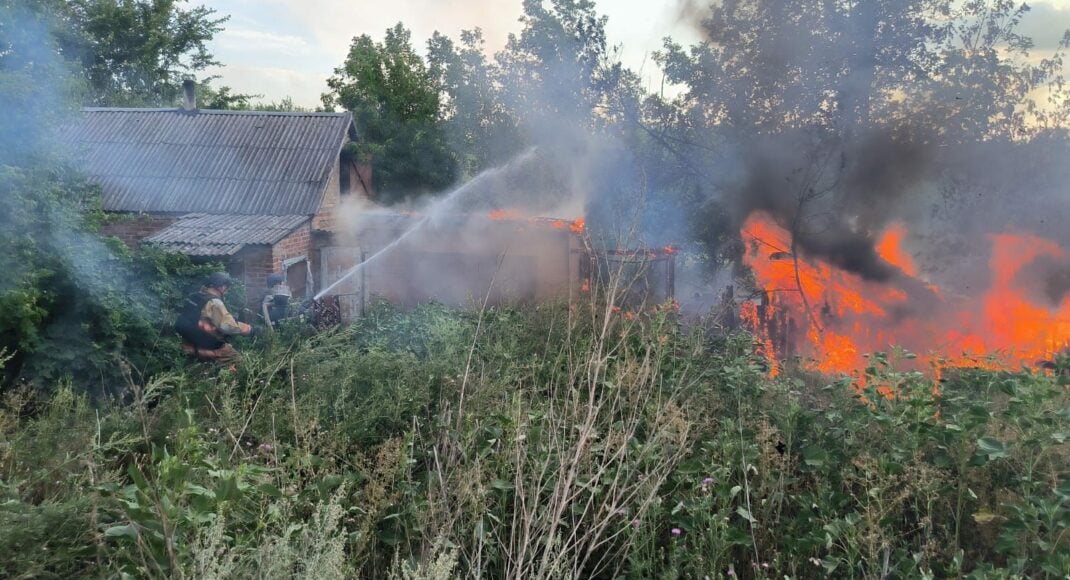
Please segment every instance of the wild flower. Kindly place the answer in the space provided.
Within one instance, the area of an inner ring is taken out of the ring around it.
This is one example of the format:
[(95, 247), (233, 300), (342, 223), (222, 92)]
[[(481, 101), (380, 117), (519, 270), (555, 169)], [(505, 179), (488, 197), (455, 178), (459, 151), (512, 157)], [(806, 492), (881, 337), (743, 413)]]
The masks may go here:
[(675, 527), (671, 529), (671, 533), (673, 537), (678, 537), (682, 535), (682, 529), (678, 528)]

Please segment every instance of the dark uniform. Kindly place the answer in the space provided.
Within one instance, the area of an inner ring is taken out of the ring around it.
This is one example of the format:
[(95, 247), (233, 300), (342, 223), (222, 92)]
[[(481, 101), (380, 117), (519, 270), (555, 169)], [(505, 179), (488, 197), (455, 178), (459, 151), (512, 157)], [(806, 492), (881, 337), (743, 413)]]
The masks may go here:
[(262, 303), (261, 314), (268, 328), (275, 328), (280, 321), (290, 316), (290, 300), (292, 296), (292, 292), (286, 282), (285, 274), (272, 274), (267, 278), (270, 289), (265, 295)]
[(222, 300), (230, 284), (230, 278), (224, 273), (215, 273), (209, 279), (207, 284), (198, 292), (189, 296), (176, 322), (176, 329), (183, 339), (183, 348), (187, 354), (200, 359), (230, 361), (238, 358), (239, 354), (228, 342), (233, 335), (252, 335), (252, 326), (236, 321), (227, 309)]

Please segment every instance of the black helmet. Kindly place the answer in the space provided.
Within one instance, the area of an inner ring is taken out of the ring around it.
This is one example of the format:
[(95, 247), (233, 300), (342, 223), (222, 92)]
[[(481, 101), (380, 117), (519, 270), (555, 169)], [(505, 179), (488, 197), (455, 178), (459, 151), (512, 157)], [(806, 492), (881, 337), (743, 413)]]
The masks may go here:
[(277, 273), (273, 273), (267, 277), (267, 286), (271, 287), (283, 284), (286, 282), (286, 278), (285, 274)]
[(220, 288), (231, 285), (231, 278), (226, 272), (214, 272), (209, 276), (205, 285), (211, 288)]

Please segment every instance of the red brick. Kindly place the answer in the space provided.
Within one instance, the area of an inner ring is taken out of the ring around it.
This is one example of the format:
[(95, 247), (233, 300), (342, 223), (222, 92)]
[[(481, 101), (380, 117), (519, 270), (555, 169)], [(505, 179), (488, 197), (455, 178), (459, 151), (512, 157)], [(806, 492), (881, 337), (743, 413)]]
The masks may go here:
[(111, 214), (101, 228), (104, 235), (117, 237), (129, 247), (136, 248), (143, 239), (169, 226), (177, 220), (177, 216), (154, 214)]

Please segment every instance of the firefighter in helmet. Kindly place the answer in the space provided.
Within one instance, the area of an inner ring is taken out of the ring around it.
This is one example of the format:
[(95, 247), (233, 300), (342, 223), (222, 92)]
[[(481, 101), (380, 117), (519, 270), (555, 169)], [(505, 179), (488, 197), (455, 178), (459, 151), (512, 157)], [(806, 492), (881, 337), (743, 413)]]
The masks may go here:
[(236, 321), (227, 309), (222, 300), (231, 284), (231, 280), (226, 273), (216, 272), (211, 275), (199, 292), (189, 295), (175, 323), (176, 330), (183, 339), (183, 349), (188, 355), (204, 360), (233, 361), (240, 355), (229, 343), (230, 338), (237, 335), (246, 336), (254, 334), (254, 330), (250, 325)]
[(292, 292), (286, 281), (285, 274), (275, 273), (268, 276), (267, 283), (269, 290), (265, 295), (261, 305), (261, 315), (265, 322), (265, 329), (272, 330), (283, 320), (290, 316), (290, 301), (292, 297)]

